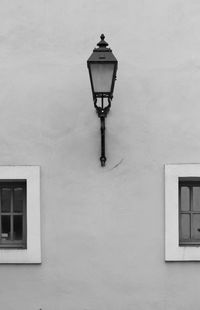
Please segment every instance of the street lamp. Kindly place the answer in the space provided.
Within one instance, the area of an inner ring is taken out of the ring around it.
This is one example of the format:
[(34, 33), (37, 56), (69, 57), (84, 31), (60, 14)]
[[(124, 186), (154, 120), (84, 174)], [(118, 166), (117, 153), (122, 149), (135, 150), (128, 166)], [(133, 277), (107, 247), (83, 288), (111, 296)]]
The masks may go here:
[[(111, 49), (107, 47), (108, 43), (104, 40), (105, 38), (104, 34), (100, 35), (101, 41), (97, 45), (99, 47), (94, 49), (92, 54), (89, 58), (87, 62), (89, 73), (91, 85), (94, 104), (97, 114), (100, 119), (101, 123), (101, 155), (100, 159), (102, 168), (105, 165), (106, 160), (105, 151), (105, 119), (111, 107), (111, 101), (113, 97), (114, 86), (116, 78), (117, 67), (118, 63), (117, 60), (113, 54)], [(97, 104), (99, 98), (100, 104)], [(107, 98), (107, 104), (104, 103)]]

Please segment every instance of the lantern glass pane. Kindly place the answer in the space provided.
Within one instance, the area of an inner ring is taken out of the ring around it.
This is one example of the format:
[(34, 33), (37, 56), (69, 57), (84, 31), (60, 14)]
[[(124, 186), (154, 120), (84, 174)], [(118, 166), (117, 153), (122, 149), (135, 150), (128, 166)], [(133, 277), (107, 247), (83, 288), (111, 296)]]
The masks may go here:
[(99, 93), (111, 92), (111, 88), (112, 84), (114, 69), (114, 64), (98, 63), (100, 64), (91, 64), (91, 72), (94, 90), (94, 92), (101, 92)]

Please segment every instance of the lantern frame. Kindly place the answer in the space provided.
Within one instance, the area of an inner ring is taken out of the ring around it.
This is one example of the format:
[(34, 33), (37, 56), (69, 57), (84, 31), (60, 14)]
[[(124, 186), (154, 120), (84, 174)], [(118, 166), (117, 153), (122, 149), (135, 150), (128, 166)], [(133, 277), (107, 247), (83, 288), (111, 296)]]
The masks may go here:
[[(116, 77), (118, 62), (114, 55), (113, 54), (111, 49), (107, 47), (109, 45), (108, 44), (105, 40), (104, 41), (105, 37), (102, 33), (101, 37), (101, 41), (97, 44), (99, 48), (94, 48), (93, 52), (89, 58), (87, 62), (87, 64), (89, 72), (91, 86), (93, 97), (93, 99), (100, 98), (105, 97), (103, 98), (108, 98), (112, 99), (113, 98), (113, 94)], [(93, 65), (94, 64), (105, 64), (103, 65), (109, 64), (113, 64), (113, 71), (112, 78), (111, 87), (109, 92), (106, 92), (102, 91), (98, 92), (94, 90), (94, 86), (92, 74), (91, 69), (91, 65)]]

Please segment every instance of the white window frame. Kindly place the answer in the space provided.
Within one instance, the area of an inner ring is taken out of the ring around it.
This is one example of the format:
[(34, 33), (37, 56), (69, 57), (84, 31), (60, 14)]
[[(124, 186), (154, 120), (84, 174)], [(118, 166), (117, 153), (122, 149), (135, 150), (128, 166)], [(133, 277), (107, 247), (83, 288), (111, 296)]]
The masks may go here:
[(166, 164), (165, 167), (165, 261), (200, 261), (200, 246), (197, 245), (193, 246), (179, 246), (179, 183), (179, 177), (200, 177), (200, 164)]
[(40, 225), (40, 166), (0, 166), (0, 180), (13, 180), (18, 179), (26, 180), (27, 188), (27, 202), (26, 206), (27, 214), (27, 249), (10, 249), (0, 248), (0, 263), (29, 264), (37, 264), (41, 263), (41, 248)]

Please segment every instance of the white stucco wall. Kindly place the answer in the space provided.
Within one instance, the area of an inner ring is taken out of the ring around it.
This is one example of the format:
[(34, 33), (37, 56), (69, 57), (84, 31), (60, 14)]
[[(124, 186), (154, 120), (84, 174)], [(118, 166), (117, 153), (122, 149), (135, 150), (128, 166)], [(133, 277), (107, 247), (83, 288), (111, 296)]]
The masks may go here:
[[(0, 0), (0, 165), (41, 165), (41, 183), (42, 265), (0, 265), (0, 310), (65, 310), (181, 310), (196, 309), (200, 302), (199, 288), (200, 284), (199, 270), (200, 263), (164, 263), (164, 163), (187, 163), (200, 162), (200, 124), (199, 119), (200, 101), (200, 2), (196, 0), (187, 1), (179, 0), (106, 0), (79, 0), (75, 1), (57, 0)], [(112, 108), (107, 120), (107, 167), (101, 168), (98, 161), (100, 143), (99, 122), (93, 107), (86, 61), (98, 41), (102, 31), (119, 62), (119, 67)]]

